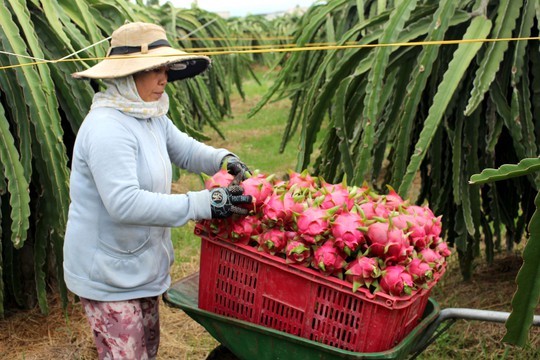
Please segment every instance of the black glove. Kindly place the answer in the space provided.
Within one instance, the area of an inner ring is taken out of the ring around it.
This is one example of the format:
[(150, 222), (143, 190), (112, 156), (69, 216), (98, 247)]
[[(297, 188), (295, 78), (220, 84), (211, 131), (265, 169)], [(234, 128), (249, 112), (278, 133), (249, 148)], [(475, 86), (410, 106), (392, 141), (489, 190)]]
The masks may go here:
[(246, 175), (250, 174), (250, 170), (240, 159), (232, 155), (228, 155), (223, 158), (222, 163), (227, 160), (227, 171), (235, 177), (233, 184), (238, 185), (241, 181), (246, 179)]
[(229, 217), (233, 214), (247, 215), (249, 210), (236, 205), (241, 204), (251, 204), (252, 200), (252, 195), (242, 195), (244, 190), (240, 185), (231, 185), (227, 187), (219, 187), (210, 190), (210, 194), (211, 200), (210, 204), (211, 208), (211, 215), (213, 219), (219, 218), (221, 219)]

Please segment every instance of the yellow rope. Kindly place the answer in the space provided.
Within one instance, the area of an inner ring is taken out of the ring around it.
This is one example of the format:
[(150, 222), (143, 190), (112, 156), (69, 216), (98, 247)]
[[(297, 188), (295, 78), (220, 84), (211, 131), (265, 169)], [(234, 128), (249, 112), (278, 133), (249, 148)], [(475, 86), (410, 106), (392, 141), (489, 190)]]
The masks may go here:
[(201, 37), (203, 38), (197, 37), (191, 37), (187, 38), (177, 37), (177, 40), (215, 40), (213, 41), (220, 40), (245, 40), (249, 41), (256, 40), (290, 40), (294, 38), (293, 36), (282, 36), (264, 37), (266, 36), (258, 37), (237, 37), (234, 36), (230, 37)]
[[(467, 43), (488, 42), (519, 41), (540, 40), (540, 37), (521, 37), (519, 38), (478, 39), (468, 39), (433, 41), (405, 42), (400, 42), (384, 44), (366, 44), (348, 43), (341, 45), (322, 45), (310, 46), (310, 44), (300, 47), (290, 47), (280, 48), (258, 49), (236, 50), (210, 51), (203, 51), (195, 53), (186, 53), (186, 56), (199, 55), (213, 56), (218, 55), (245, 54), (256, 54), (276, 52), (324, 51), (333, 50), (366, 48), (389, 47), (416, 46), (441, 45), (449, 45)], [(93, 58), (65, 59), (53, 60), (46, 60), (6, 66), (0, 67), (1, 70), (26, 66), (38, 65), (46, 63), (93, 61), (98, 61), (106, 59), (114, 60), (114, 57), (95, 57)], [(133, 55), (131, 56), (121, 56), (122, 59), (130, 58), (153, 57), (168, 57), (163, 55)], [(209, 50), (207, 49), (199, 48), (202, 50)], [(179, 56), (177, 55), (169, 55), (172, 56)], [(294, 46), (295, 44), (289, 45)]]
[[(184, 51), (199, 51), (218, 50), (222, 50), (227, 49), (225, 50), (236, 49), (245, 49), (243, 48), (251, 49), (255, 49), (270, 48), (274, 49), (294, 47), (298, 45), (295, 43), (287, 43), (283, 44), (272, 44), (250, 45), (236, 45), (232, 46), (210, 47), (203, 47), (183, 48)], [(324, 42), (322, 43), (316, 43), (306, 44), (305, 47), (322, 46), (327, 46), (338, 43), (334, 42)], [(346, 41), (345, 45), (356, 44), (358, 43), (355, 41), (347, 42)]]

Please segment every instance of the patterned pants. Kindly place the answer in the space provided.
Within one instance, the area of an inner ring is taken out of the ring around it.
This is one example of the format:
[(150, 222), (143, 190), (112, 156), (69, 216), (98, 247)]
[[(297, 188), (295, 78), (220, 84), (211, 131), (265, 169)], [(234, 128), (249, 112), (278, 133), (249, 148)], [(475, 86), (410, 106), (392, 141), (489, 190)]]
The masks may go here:
[(138, 360), (155, 359), (158, 351), (160, 337), (159, 328), (159, 297), (153, 297), (125, 301), (105, 302), (80, 298), (91, 327), (100, 360)]

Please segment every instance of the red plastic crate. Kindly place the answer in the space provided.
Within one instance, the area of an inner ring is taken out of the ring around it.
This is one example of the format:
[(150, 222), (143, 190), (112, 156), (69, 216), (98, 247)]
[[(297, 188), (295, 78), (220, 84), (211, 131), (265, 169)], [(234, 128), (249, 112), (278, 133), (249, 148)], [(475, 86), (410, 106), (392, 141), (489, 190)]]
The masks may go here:
[(197, 225), (194, 233), (201, 237), (200, 277), (199, 284), (199, 308), (218, 314), (250, 322), (353, 352), (377, 352), (391, 349), (410, 333), (419, 322), (427, 304), (430, 291), (437, 279), (429, 283), (429, 287), (407, 297), (396, 298), (380, 293), (372, 294), (361, 287), (353, 294), (352, 284), (334, 277), (327, 277), (314, 270), (296, 265), (288, 264), (280, 258), (259, 251), (253, 247), (227, 242), (207, 233), (201, 226)]

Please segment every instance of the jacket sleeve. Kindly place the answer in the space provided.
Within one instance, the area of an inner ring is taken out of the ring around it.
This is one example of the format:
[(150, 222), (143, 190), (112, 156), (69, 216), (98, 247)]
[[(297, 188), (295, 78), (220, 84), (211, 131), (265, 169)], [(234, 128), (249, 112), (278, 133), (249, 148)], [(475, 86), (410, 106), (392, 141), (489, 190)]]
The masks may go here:
[(153, 226), (180, 226), (191, 220), (207, 219), (211, 218), (210, 203), (210, 196), (207, 190), (189, 192), (185, 194), (166, 194), (153, 192), (142, 189), (139, 184), (137, 172), (137, 163), (138, 143), (127, 128), (115, 121), (110, 121), (104, 126), (96, 126), (85, 140), (85, 157), (96, 187), (104, 206), (111, 217), (119, 222), (130, 224)]
[(178, 166), (191, 172), (198, 174), (203, 173), (212, 175), (219, 171), (222, 159), (227, 155), (232, 153), (226, 149), (216, 148), (205, 144), (198, 141), (181, 131), (173, 124), (171, 120), (166, 118), (167, 148), (171, 161)]

